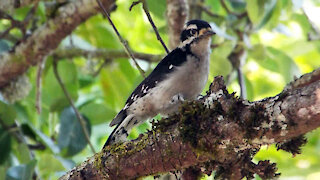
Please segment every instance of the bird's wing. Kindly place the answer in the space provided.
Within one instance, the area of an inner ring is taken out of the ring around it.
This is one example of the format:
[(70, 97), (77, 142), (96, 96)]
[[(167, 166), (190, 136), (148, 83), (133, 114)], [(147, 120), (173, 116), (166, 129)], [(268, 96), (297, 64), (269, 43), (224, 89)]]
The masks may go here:
[(168, 74), (172, 72), (177, 68), (174, 68), (181, 65), (187, 60), (186, 53), (183, 49), (177, 48), (172, 51), (165, 57), (161, 61), (156, 67), (149, 75), (149, 76), (144, 79), (132, 93), (127, 100), (125, 106), (118, 114), (113, 120), (110, 124), (110, 126), (112, 126), (120, 123), (125, 119), (126, 115), (127, 115), (126, 110), (129, 106), (139, 98), (140, 98), (146, 95), (151, 89), (155, 87), (157, 83), (159, 83), (165, 79)]

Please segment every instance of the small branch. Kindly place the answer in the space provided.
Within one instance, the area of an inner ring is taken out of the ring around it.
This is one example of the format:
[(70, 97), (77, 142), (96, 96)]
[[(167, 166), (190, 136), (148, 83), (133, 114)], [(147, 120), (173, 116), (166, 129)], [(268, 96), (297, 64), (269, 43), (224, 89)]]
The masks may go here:
[(247, 17), (247, 12), (244, 12), (239, 14), (231, 11), (228, 7), (225, 1), (226, 0), (220, 0), (220, 2), (222, 6), (228, 14), (231, 14), (235, 16), (239, 19), (246, 17)]
[(120, 41), (124, 47), (126, 51), (130, 57), (134, 62), (134, 63), (138, 69), (141, 75), (145, 78), (145, 73), (139, 65), (134, 57), (134, 55), (133, 55), (131, 50), (128, 45), (127, 41), (124, 40), (115, 26), (109, 15), (109, 14), (104, 7), (100, 0), (96, 0), (103, 13), (107, 18), (109, 22), (113, 28)]
[(198, 6), (203, 11), (210, 16), (216, 18), (222, 18), (222, 16), (218, 14), (213, 13), (210, 9), (211, 8), (209, 8), (203, 4), (201, 3), (197, 3), (196, 6)]
[(72, 108), (73, 109), (80, 124), (84, 133), (86, 140), (88, 143), (90, 147), (92, 152), (95, 153), (94, 147), (93, 146), (90, 141), (90, 137), (86, 127), (86, 123), (82, 116), (79, 112), (75, 106), (71, 97), (62, 81), (61, 77), (59, 75), (57, 67), (57, 61), (55, 58), (53, 61), (53, 70), (56, 78), (64, 93)]
[(46, 60), (47, 59), (43, 59), (43, 61), (38, 64), (37, 74), (36, 79), (36, 103), (35, 107), (37, 111), (38, 114), (41, 114), (41, 96), (42, 92), (41, 94), (42, 88), (42, 74)]
[(100, 74), (101, 70), (111, 61), (109, 59), (105, 59), (101, 65), (99, 67), (92, 75), (94, 77), (95, 77)]
[(231, 12), (225, 2), (225, 0), (220, 0), (220, 2), (222, 6), (228, 14), (233, 14), (235, 13)]
[[(125, 51), (121, 50), (98, 49), (92, 50), (87, 50), (75, 47), (66, 47), (64, 48), (59, 48), (52, 54), (54, 57), (61, 58), (70, 58), (79, 57), (81, 56), (93, 58), (108, 59), (109, 62), (113, 59), (122, 58), (127, 58), (129, 57), (127, 53)], [(148, 62), (158, 62), (162, 59), (164, 55), (155, 55), (137, 52), (133, 52), (134, 56), (138, 59)]]
[(161, 37), (156, 26), (153, 21), (151, 15), (150, 15), (148, 7), (147, 2), (146, 0), (138, 0), (140, 1), (133, 2), (129, 9), (131, 11), (134, 6), (140, 3), (144, 4), (143, 5), (143, 9), (145, 13), (146, 14), (149, 21), (153, 28), (155, 33), (156, 33), (157, 38), (160, 42), (164, 48), (168, 55), (169, 51), (166, 46)]

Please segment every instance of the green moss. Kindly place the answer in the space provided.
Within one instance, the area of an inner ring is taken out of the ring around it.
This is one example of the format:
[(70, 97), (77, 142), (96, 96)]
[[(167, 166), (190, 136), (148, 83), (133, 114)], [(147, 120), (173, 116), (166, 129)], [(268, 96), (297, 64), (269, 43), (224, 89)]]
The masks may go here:
[(94, 162), (94, 167), (96, 167), (96, 169), (101, 170), (105, 167), (104, 166), (102, 163), (103, 156), (104, 152), (102, 151), (97, 153), (96, 153), (94, 157), (95, 161)]
[(138, 141), (133, 141), (124, 143), (120, 143), (114, 144), (105, 149), (107, 150), (106, 151), (110, 152), (110, 154), (115, 155), (122, 157), (131, 155), (144, 149), (148, 143), (149, 141), (148, 137), (147, 135), (143, 135)]

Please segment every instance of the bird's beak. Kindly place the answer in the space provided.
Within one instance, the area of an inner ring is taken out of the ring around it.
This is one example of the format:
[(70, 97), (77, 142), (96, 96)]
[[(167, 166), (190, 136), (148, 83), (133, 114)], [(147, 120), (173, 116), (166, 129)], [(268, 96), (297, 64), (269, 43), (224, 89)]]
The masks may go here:
[(208, 29), (202, 29), (200, 32), (200, 36), (203, 37), (209, 37), (215, 34), (217, 34), (213, 31), (212, 30), (211, 28), (206, 28)]
[(208, 30), (202, 35), (207, 36), (211, 36), (217, 34), (215, 32), (211, 30)]

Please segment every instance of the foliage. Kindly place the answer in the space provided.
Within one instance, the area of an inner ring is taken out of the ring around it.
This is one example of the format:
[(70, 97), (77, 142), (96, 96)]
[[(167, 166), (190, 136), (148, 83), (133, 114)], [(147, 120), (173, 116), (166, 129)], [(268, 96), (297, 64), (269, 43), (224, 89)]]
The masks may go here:
[[(285, 85), (296, 77), (320, 67), (320, 41), (311, 39), (311, 35), (318, 37), (320, 36), (304, 13), (302, 5), (307, 2), (300, 0), (258, 0), (225, 0), (228, 11), (218, 0), (207, 0), (203, 5), (218, 16), (211, 16), (202, 11), (202, 18), (210, 22), (217, 35), (213, 37), (213, 42), (216, 46), (211, 54), (210, 74), (207, 88), (215, 75), (222, 75), (228, 78), (228, 91), (240, 93), (240, 88), (237, 78), (236, 69), (228, 59), (229, 55), (236, 50), (237, 45), (243, 48), (247, 56), (242, 69), (245, 81), (246, 95), (249, 100), (256, 100), (275, 95), (281, 92)], [(42, 112), (38, 115), (35, 108), (37, 68), (30, 68), (27, 74), (32, 85), (32, 89), (28, 96), (23, 99), (12, 104), (0, 97), (0, 179), (31, 179), (34, 171), (43, 179), (56, 179), (66, 171), (92, 154), (76, 117), (55, 77), (52, 67), (53, 58), (48, 56), (42, 76)], [(60, 60), (58, 64), (58, 71), (68, 91), (80, 112), (85, 118), (87, 127), (91, 135), (90, 139), (96, 151), (100, 150), (112, 130), (107, 125), (124, 104), (130, 93), (142, 79), (138, 71), (130, 60), (126, 58), (113, 59), (94, 77), (95, 71), (104, 63), (104, 59), (83, 56)], [(155, 35), (140, 6), (135, 7), (132, 11), (128, 10), (132, 1), (119, 0), (117, 9), (110, 15), (115, 25), (134, 51), (152, 54), (166, 54)], [(286, 152), (277, 150), (274, 146), (263, 148), (256, 156), (256, 160), (270, 159), (278, 164), (282, 177), (296, 177), (319, 178), (320, 170), (320, 137), (319, 129), (307, 134), (308, 143), (302, 149), (302, 154), (293, 158)], [(83, 23), (68, 37), (60, 44), (60, 48), (72, 46), (93, 50), (99, 48), (122, 50), (121, 45), (107, 21), (100, 15), (96, 15)], [(167, 27), (165, 13), (166, 6), (165, 1), (148, 0), (152, 17), (160, 32), (161, 37), (168, 43)], [(50, 17), (46, 8), (47, 1), (40, 1), (35, 14), (37, 28)], [(9, 12), (15, 19), (23, 20), (32, 5)], [(15, 42), (9, 38), (0, 39), (0, 52), (6, 51), (14, 46)], [(130, 138), (134, 138), (151, 126), (146, 122), (131, 133)], [(157, 64), (139, 60), (139, 64), (146, 72), (150, 72)], [(0, 19), (0, 32), (4, 31), (11, 25), (7, 19)], [(22, 38), (23, 33), (17, 29), (12, 29), (9, 35), (17, 39)], [(319, 2), (309, 0), (308, 2), (320, 7)], [(242, 32), (241, 36), (236, 32)]]

